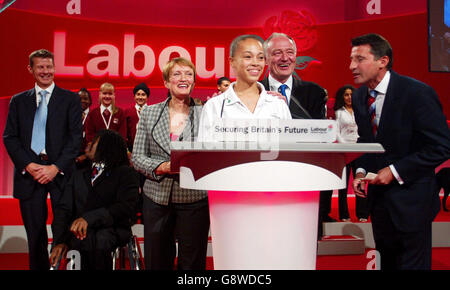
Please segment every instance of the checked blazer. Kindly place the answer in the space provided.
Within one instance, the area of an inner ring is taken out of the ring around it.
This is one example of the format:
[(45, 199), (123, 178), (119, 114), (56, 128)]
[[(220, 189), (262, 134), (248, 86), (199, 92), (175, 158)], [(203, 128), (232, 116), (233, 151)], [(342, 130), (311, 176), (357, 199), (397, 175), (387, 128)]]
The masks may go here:
[[(158, 166), (164, 162), (170, 161), (170, 143), (169, 120), (169, 109), (168, 105), (171, 98), (170, 96), (166, 101), (146, 107), (141, 113), (134, 142), (132, 156), (132, 162), (135, 169), (146, 176), (146, 180), (144, 186), (144, 194), (154, 202), (163, 205), (168, 205), (169, 202), (176, 203), (192, 203), (203, 199), (207, 197), (207, 191), (194, 190), (181, 188), (179, 187), (179, 174), (167, 175), (156, 175), (155, 171)], [(191, 98), (189, 117), (185, 129), (179, 137), (178, 141), (193, 141), (198, 132), (198, 125), (202, 107), (198, 105), (197, 106)]]

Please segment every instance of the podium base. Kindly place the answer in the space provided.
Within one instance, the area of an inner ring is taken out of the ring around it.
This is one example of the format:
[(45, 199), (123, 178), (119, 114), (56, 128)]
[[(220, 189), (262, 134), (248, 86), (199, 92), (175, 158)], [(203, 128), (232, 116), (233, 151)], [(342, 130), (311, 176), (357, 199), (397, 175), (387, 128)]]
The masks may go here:
[(209, 201), (214, 268), (220, 270), (303, 270), (316, 268), (317, 238), (319, 191), (305, 192), (248, 192), (208, 191), (208, 197)]

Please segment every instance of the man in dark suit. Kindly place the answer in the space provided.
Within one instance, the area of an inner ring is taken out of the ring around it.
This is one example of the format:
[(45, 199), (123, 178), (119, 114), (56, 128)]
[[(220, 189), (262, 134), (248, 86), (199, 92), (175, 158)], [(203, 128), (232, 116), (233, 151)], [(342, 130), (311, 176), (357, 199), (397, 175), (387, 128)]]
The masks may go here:
[(29, 265), (31, 270), (49, 270), (48, 250), (48, 240), (46, 227), (47, 213), (47, 193), (50, 193), (52, 206), (58, 201), (66, 181), (75, 167), (75, 159), (79, 151), (82, 133), (80, 100), (77, 94), (57, 87), (53, 82), (55, 72), (53, 54), (46, 50), (37, 50), (30, 55), (28, 69), (36, 81), (34, 88), (13, 96), (10, 102), (8, 115), (3, 137), (4, 143), (10, 157), (15, 165), (13, 194), (19, 201), (23, 222), (27, 233), (29, 256)]
[[(364, 197), (365, 183), (369, 183), (367, 193), (376, 248), (381, 256), (381, 270), (400, 269), (431, 269), (431, 251), (432, 221), (439, 210), (440, 204), (434, 168), (450, 157), (450, 135), (438, 96), (430, 86), (411, 78), (397, 74), (392, 69), (392, 48), (386, 39), (376, 34), (369, 34), (352, 39), (351, 62), (350, 67), (355, 83), (363, 85), (353, 95), (352, 102), (358, 129), (360, 143), (381, 143), (386, 153), (373, 155), (363, 155), (357, 162), (357, 171), (353, 185), (354, 190), (357, 195)], [(363, 179), (368, 172), (377, 173), (376, 177), (368, 181)]]
[[(266, 90), (277, 92), (285, 96), (287, 102), (293, 119), (326, 119), (326, 103), (328, 98), (326, 90), (314, 82), (303, 81), (292, 76), (296, 65), (296, 59), (297, 51), (296, 44), (293, 38), (283, 33), (273, 33), (264, 43), (264, 50), (269, 72), (269, 76), (261, 81)], [(322, 191), (320, 194), (318, 238), (322, 237), (322, 222), (335, 221), (328, 215), (331, 207), (332, 191)]]
[(282, 33), (273, 33), (264, 43), (264, 50), (269, 72), (269, 76), (261, 81), (266, 90), (278, 92), (286, 97), (291, 114), (293, 119), (325, 119), (325, 106), (327, 98), (325, 90), (317, 84), (297, 79), (292, 76), (296, 65), (296, 58), (297, 50), (295, 42), (290, 36)]

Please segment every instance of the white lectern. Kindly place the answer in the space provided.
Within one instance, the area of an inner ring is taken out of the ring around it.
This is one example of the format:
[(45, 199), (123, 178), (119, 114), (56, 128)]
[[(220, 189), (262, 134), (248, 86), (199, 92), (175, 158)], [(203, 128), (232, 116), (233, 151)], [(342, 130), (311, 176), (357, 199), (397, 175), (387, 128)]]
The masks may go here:
[(214, 268), (222, 270), (301, 269), (315, 269), (316, 261), (319, 191), (346, 188), (345, 165), (362, 154), (367, 153), (382, 153), (385, 149), (379, 144), (296, 143), (288, 144), (261, 144), (246, 142), (222, 142), (212, 143), (190, 142), (172, 142), (171, 147), (171, 170), (180, 172), (180, 186), (184, 188), (208, 190)]

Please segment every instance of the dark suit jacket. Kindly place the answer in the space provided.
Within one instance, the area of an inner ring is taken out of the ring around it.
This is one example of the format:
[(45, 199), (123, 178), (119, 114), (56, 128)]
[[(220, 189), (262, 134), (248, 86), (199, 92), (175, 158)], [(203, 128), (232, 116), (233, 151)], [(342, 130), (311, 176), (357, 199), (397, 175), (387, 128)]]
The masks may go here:
[(54, 210), (54, 216), (52, 225), (52, 229), (54, 244), (67, 243), (71, 237), (70, 226), (75, 219), (82, 217), (88, 222), (88, 229), (106, 228), (108, 227), (129, 229), (136, 214), (136, 208), (139, 191), (139, 178), (137, 173), (129, 166), (120, 166), (110, 170), (106, 170), (95, 180), (93, 186), (91, 182), (91, 167), (75, 171), (66, 186), (63, 195)]
[[(82, 136), (81, 106), (79, 96), (75, 93), (60, 88), (55, 86), (48, 105), (48, 110), (46, 130), (46, 152), (49, 159), (47, 164), (55, 164), (64, 174), (64, 176), (58, 174), (54, 181), (61, 189), (64, 177), (70, 176), (75, 166), (74, 160), (79, 152)], [(32, 194), (36, 183), (30, 174), (27, 173), (23, 174), (25, 167), (32, 162), (43, 164), (39, 158), (31, 149), (31, 142), (34, 117), (37, 108), (35, 88), (21, 93), (12, 97), (10, 102), (8, 115), (3, 137), (5, 147), (15, 166), (14, 179), (14, 187), (13, 191), (14, 197), (26, 199)]]
[[(89, 113), (85, 123), (86, 142), (91, 142), (99, 130), (107, 129), (102, 117), (100, 107), (97, 107)], [(127, 141), (127, 137), (126, 130), (127, 130), (125, 116), (124, 111), (120, 108), (116, 108), (119, 110), (111, 116), (111, 120), (110, 124), (109, 129), (117, 132)]]
[(384, 203), (389, 212), (396, 227), (401, 230), (408, 231), (416, 231), (422, 229), (425, 224), (433, 220), (439, 209), (439, 202), (438, 189), (436, 185), (435, 168), (450, 157), (450, 135), (438, 96), (432, 88), (425, 84), (411, 78), (402, 76), (392, 71), (384, 102), (382, 112), (376, 137), (373, 136), (367, 105), (368, 88), (364, 86), (360, 87), (353, 95), (352, 102), (358, 127), (359, 138), (358, 143), (381, 143), (386, 151), (382, 154), (364, 155), (357, 161), (357, 166), (365, 168), (367, 172), (375, 172), (392, 164), (405, 183), (401, 186), (395, 179), (389, 186), (368, 186), (368, 197), (370, 203), (384, 195)]
[[(291, 100), (289, 104), (289, 108), (293, 119), (325, 119), (325, 114), (326, 94), (324, 89), (315, 83), (299, 80), (293, 77), (293, 87), (291, 91), (291, 98), (295, 99), (300, 103), (301, 107), (299, 107), (296, 101)], [(270, 90), (269, 82), (268, 77), (261, 81), (264, 86), (266, 90)]]

